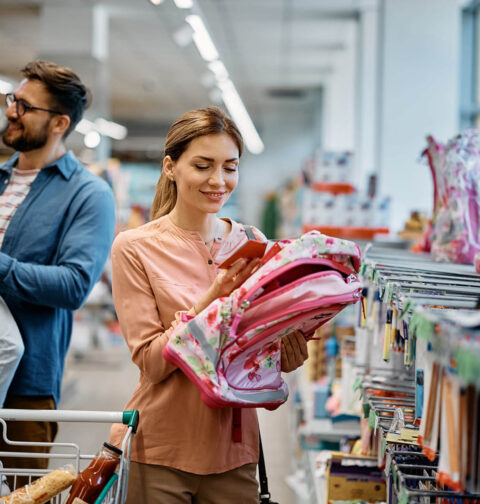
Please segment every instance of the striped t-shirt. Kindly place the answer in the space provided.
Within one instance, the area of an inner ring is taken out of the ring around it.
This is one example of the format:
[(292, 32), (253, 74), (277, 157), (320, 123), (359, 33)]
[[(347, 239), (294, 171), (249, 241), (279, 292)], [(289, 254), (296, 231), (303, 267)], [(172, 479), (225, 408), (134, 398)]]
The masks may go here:
[(40, 170), (39, 169), (31, 170), (20, 170), (13, 168), (12, 176), (4, 192), (0, 196), (0, 247), (1, 247), (7, 227), (16, 211), (27, 195), (33, 182)]

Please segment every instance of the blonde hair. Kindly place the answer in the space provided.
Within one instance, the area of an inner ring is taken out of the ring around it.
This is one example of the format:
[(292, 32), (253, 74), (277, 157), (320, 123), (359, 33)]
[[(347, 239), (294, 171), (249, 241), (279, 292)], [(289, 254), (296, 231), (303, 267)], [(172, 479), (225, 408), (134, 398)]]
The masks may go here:
[[(177, 161), (187, 148), (189, 143), (196, 138), (207, 135), (222, 133), (228, 134), (237, 145), (240, 157), (243, 151), (243, 139), (236, 125), (220, 107), (207, 107), (207, 108), (191, 110), (180, 117), (173, 123), (168, 132), (165, 143), (164, 156), (169, 156), (173, 161)], [(150, 214), (151, 221), (171, 212), (175, 206), (177, 197), (177, 190), (175, 182), (169, 179), (163, 170), (156, 186), (156, 192)]]

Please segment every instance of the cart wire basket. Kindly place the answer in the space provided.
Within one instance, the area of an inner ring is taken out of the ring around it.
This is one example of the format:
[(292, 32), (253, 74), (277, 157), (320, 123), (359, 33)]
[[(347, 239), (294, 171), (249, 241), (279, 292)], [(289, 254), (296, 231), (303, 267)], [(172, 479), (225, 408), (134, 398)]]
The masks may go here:
[[(10, 457), (35, 458), (47, 458), (52, 461), (58, 459), (65, 461), (65, 464), (72, 464), (78, 474), (81, 470), (81, 461), (95, 459), (95, 454), (90, 455), (81, 453), (79, 445), (72, 443), (37, 443), (9, 440), (6, 421), (78, 422), (99, 423), (122, 423), (128, 427), (122, 442), (122, 454), (117, 472), (110, 479), (95, 502), (95, 504), (124, 504), (127, 494), (130, 458), (133, 435), (137, 429), (139, 418), (139, 412), (135, 410), (119, 412), (95, 411), (0, 409), (0, 424), (3, 428), (3, 439), (6, 444), (19, 447), (40, 446), (55, 448), (55, 453), (38, 453), (23, 451), (0, 452), (0, 460)], [(50, 472), (53, 469), (26, 469), (4, 468), (0, 466), (0, 487), (5, 475), (13, 484), (13, 488), (9, 487), (11, 491), (17, 489), (17, 477), (28, 477), (29, 482)], [(61, 504), (68, 493), (68, 489), (49, 501), (53, 504)]]

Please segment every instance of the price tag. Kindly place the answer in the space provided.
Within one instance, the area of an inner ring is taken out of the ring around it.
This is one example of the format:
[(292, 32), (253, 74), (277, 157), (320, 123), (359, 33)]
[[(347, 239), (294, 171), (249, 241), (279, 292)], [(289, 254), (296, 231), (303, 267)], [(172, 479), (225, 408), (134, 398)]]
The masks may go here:
[(385, 463), (385, 467), (384, 471), (386, 476), (388, 477), (390, 474), (391, 465), (392, 459), (390, 452), (387, 452), (386, 457)]
[(408, 497), (406, 489), (403, 486), (401, 492), (400, 497), (398, 503), (401, 504), (408, 504)]
[(387, 282), (386, 291), (387, 298), (386, 300), (387, 304), (390, 304), (392, 300), (393, 294), (394, 284), (390, 282), (388, 284)]
[(370, 404), (368, 403), (364, 403), (363, 406), (364, 417), (365, 419), (369, 418), (370, 408)]
[(411, 300), (407, 300), (403, 309), (399, 316), (400, 319), (403, 319), (406, 314), (407, 314), (410, 309), (412, 305), (412, 301)]
[(394, 465), (391, 466), (391, 471), (394, 485), (397, 487), (397, 477), (396, 466)]
[(362, 384), (362, 380), (361, 377), (357, 377), (354, 382), (353, 387), (354, 392), (360, 388)]

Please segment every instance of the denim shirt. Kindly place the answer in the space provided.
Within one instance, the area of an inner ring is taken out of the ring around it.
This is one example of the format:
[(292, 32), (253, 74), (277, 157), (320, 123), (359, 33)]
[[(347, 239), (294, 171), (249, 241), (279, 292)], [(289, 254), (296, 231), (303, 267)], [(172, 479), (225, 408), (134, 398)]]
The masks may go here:
[[(57, 404), (59, 400), (65, 356), (70, 342), (73, 320), (73, 311), (81, 306), (102, 272), (114, 236), (115, 220), (114, 199), (110, 188), (107, 183), (81, 165), (72, 152), (68, 152), (54, 163), (43, 168), (36, 177), (26, 197), (16, 211), (7, 228), (0, 252), (0, 291), (18, 326), (25, 345), (25, 351), (9, 390), (9, 395), (52, 396)], [(15, 153), (8, 161), (0, 165), (0, 195), (4, 192), (19, 155)]]

